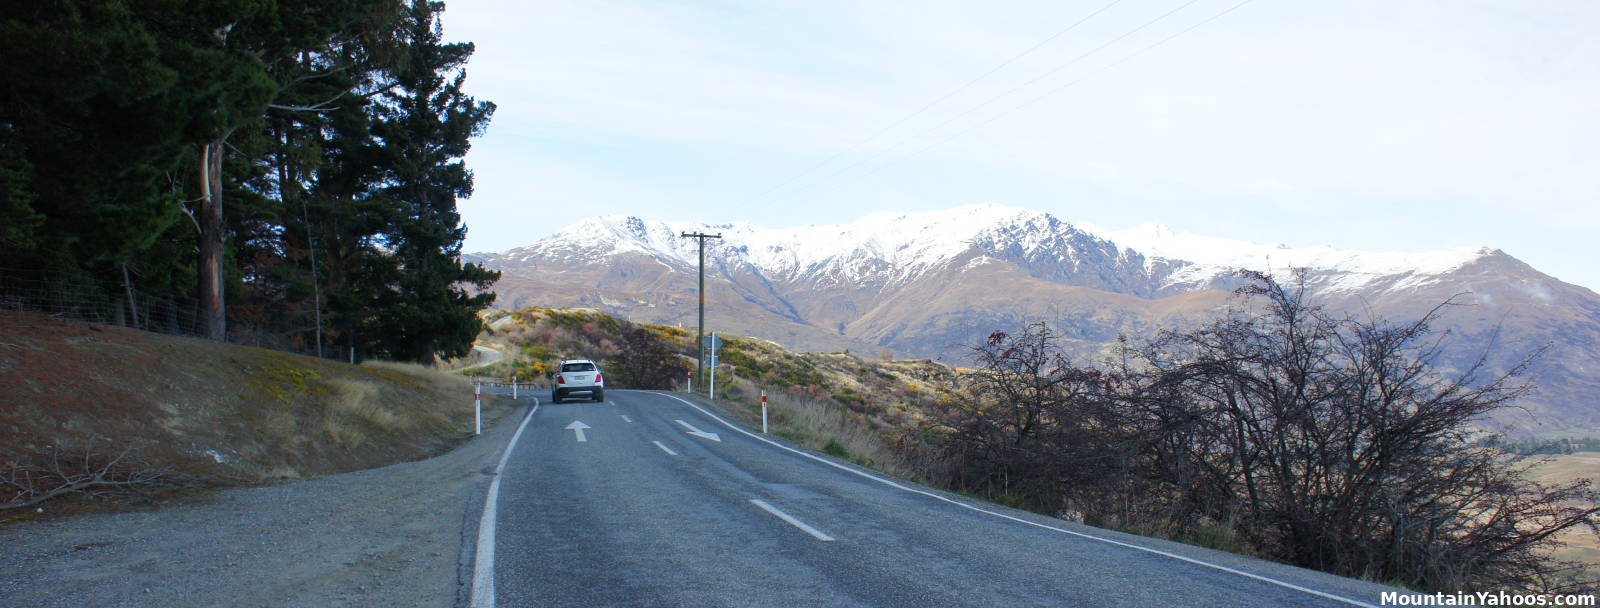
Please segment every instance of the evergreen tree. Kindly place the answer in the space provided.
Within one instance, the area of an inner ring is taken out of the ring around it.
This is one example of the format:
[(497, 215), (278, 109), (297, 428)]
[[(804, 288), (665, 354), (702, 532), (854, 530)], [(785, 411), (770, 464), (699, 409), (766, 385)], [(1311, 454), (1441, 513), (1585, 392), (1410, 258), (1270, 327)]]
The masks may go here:
[(131, 260), (169, 226), (181, 219), (175, 196), (166, 187), (166, 174), (176, 166), (181, 135), (163, 104), (178, 83), (177, 71), (165, 63), (158, 36), (147, 28), (125, 2), (60, 0), (53, 2), (9, 2), (0, 15), (0, 178), (0, 212), (5, 213), (6, 226), (0, 229), (0, 251), (8, 265), (56, 277), (85, 278), (107, 270), (111, 262)]
[[(488, 286), (498, 275), (459, 261), (463, 229), (454, 201), (471, 193), (471, 176), (462, 163), (470, 137), (481, 132), (494, 107), (462, 93), (463, 67), (472, 45), (442, 43), (439, 28), (440, 3), (397, 0), (0, 0), (0, 239), (0, 275), (92, 281), (88, 297), (126, 303), (131, 326), (155, 315), (135, 303), (152, 292), (204, 311), (203, 332), (215, 338), (242, 337), (264, 345), (313, 347), (340, 343), (349, 353), (423, 360), (465, 352), (479, 327), (474, 313), (493, 298), (465, 291)], [(164, 328), (176, 329), (175, 306), (166, 304)], [(243, 325), (227, 330), (230, 316)]]
[[(438, 18), (444, 4), (425, 0), (412, 0), (403, 21), (405, 41), (395, 77), (395, 88), (381, 96), (375, 130), (386, 145), (385, 164), (389, 186), (383, 190), (397, 210), (385, 236), (403, 273), (391, 288), (389, 314), (382, 318), (383, 350), (396, 357), (431, 363), (437, 353), (450, 357), (464, 355), (481, 327), (475, 313), (491, 304), (494, 294), (480, 291), (499, 278), (499, 273), (461, 262), (460, 249), (467, 230), (461, 224), (455, 201), (472, 193), (472, 177), (463, 162), (473, 136), (480, 134), (494, 111), (494, 104), (475, 100), (463, 91), (464, 66), (474, 47), (469, 43), (444, 44)], [(479, 294), (468, 294), (462, 284), (478, 287)]]

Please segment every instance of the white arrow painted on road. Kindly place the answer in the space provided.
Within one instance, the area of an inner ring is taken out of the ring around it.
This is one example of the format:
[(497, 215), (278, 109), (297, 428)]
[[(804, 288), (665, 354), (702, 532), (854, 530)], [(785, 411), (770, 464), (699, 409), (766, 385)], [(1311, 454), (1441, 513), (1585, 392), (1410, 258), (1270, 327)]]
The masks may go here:
[(587, 442), (585, 430), (593, 427), (585, 424), (580, 421), (574, 421), (566, 427), (566, 430), (570, 430), (574, 431), (578, 442)]
[(711, 433), (702, 431), (690, 424), (682, 420), (674, 420), (679, 424), (690, 430), (688, 434), (699, 437), (719, 442), (721, 441), (719, 435), (715, 433)]

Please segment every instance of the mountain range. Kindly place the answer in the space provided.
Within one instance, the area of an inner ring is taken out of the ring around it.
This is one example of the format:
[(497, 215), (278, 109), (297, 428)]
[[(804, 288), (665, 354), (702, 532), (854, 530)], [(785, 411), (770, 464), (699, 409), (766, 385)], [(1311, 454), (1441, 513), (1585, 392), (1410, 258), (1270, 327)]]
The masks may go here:
[(876, 213), (849, 224), (772, 229), (741, 223), (714, 225), (611, 216), (585, 219), (535, 243), (504, 252), (471, 254), (463, 257), (502, 271), (497, 307), (586, 306), (642, 322), (695, 325), (698, 243), (685, 232), (717, 233), (705, 249), (707, 328), (763, 338), (797, 349), (929, 357), (960, 365), (970, 346), (994, 330), (1015, 328), (1025, 321), (1047, 321), (1059, 330), (1077, 355), (1091, 356), (1120, 335), (1145, 336), (1163, 328), (1197, 324), (1236, 302), (1237, 269), (1262, 270), (1285, 278), (1291, 269), (1305, 269), (1308, 294), (1318, 303), (1353, 314), (1395, 320), (1415, 319), (1448, 299), (1454, 302), (1435, 327), (1446, 331), (1443, 367), (1460, 369), (1487, 350), (1492, 369), (1506, 369), (1548, 345), (1528, 373), (1534, 390), (1525, 401), (1526, 414), (1503, 419), (1522, 433), (1600, 430), (1600, 295), (1544, 274), (1498, 249), (1478, 247), (1419, 253), (1380, 253), (1267, 245), (1195, 235), (1152, 223), (1121, 231), (1068, 222), (1042, 212), (986, 204), (922, 213)]

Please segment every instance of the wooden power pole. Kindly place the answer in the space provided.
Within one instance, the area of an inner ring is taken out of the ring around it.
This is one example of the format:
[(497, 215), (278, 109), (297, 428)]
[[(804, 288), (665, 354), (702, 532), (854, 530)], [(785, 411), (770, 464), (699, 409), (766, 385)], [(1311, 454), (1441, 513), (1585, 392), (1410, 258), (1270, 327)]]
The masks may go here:
[(705, 244), (708, 238), (722, 239), (721, 234), (681, 233), (682, 238), (697, 238), (699, 243), (699, 271), (698, 286), (699, 296), (698, 313), (697, 350), (696, 386), (705, 386), (705, 347), (704, 343), (705, 331), (705, 289), (704, 278)]

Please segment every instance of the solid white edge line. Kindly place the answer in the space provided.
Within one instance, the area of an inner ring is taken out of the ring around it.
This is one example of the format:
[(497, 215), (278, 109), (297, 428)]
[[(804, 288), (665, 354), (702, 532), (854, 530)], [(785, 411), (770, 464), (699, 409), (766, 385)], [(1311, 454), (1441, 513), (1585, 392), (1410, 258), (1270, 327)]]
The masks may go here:
[(1364, 608), (1380, 608), (1375, 605), (1312, 589), (1260, 575), (1156, 549), (1030, 521), (965, 503), (929, 492), (913, 488), (786, 446), (740, 428), (728, 422), (695, 404), (676, 395), (652, 391), (652, 393), (679, 401), (734, 431), (778, 448), (909, 493), (918, 494), (980, 513), (1056, 532), (1158, 555), (1236, 575), (1281, 587)]
[(750, 502), (778, 518), (824, 542), (831, 542), (836, 539), (797, 519), (761, 500), (757, 499), (750, 499)]
[(673, 456), (677, 456), (678, 454), (665, 445), (659, 441), (653, 441), (654, 445), (655, 445), (667, 454)]
[(473, 577), (470, 604), (471, 608), (493, 608), (495, 604), (494, 577), (494, 560), (495, 528), (499, 486), (501, 477), (508, 460), (523, 432), (540, 405), (536, 396), (534, 406), (526, 416), (508, 444), (494, 471), (495, 476), (488, 488), (482, 514), (480, 518), (473, 570)]

